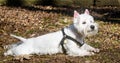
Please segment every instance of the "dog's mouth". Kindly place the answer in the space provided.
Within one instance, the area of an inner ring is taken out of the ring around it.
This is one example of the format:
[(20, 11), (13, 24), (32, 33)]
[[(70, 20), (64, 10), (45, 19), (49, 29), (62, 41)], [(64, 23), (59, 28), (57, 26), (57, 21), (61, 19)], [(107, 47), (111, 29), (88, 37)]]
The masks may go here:
[(97, 32), (97, 30), (93, 29), (95, 30), (87, 30), (87, 34), (90, 35), (95, 35)]
[(90, 32), (96, 31), (92, 29), (93, 30), (87, 30), (88, 34)]
[(87, 27), (88, 28), (84, 29), (84, 32), (85, 36), (90, 36), (94, 35), (98, 32), (98, 28), (97, 27), (90, 29), (92, 28)]

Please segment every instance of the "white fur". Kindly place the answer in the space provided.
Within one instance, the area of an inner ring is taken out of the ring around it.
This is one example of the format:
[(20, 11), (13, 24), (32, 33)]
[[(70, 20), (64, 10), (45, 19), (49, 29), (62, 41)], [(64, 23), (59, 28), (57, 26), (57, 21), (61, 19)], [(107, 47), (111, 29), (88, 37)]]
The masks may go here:
[[(26, 39), (18, 36), (12, 35), (10, 35), (21, 40), (21, 42), (15, 44), (9, 45), (9, 47), (8, 51), (4, 53), (5, 56), (10, 55), (16, 56), (23, 55), (38, 54), (38, 55), (49, 54), (63, 53), (62, 48), (60, 44), (61, 39), (62, 41), (63, 35), (61, 30), (56, 32), (46, 34), (41, 36), (30, 38)], [(94, 23), (94, 20), (92, 16), (87, 13), (89, 13), (87, 9), (84, 14), (79, 14), (76, 10), (74, 13), (74, 18), (73, 22), (74, 24), (69, 26), (69, 27), (64, 28), (65, 33), (73, 38), (77, 40), (81, 43), (84, 43), (84, 41), (83, 41), (86, 36), (93, 35), (97, 33), (98, 29), (98, 27), (96, 23)], [(64, 45), (64, 46), (66, 50), (68, 55), (73, 56), (87, 56), (94, 55), (94, 52), (99, 52), (99, 49), (96, 49), (85, 43), (84, 45), (80, 47), (74, 42), (72, 40), (66, 39)], [(95, 27), (94, 30), (91, 30), (90, 26), (93, 25)], [(82, 23), (85, 22), (85, 24)], [(75, 30), (76, 28), (76, 32)]]

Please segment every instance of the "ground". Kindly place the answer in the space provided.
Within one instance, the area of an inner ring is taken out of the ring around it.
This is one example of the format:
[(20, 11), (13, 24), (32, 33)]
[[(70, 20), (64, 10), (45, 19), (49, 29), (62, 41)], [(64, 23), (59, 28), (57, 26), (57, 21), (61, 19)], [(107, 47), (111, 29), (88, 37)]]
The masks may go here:
[[(17, 7), (12, 7), (0, 6), (0, 63), (28, 63), (26, 62), (33, 63), (119, 63), (120, 61), (120, 23), (115, 21), (113, 22), (106, 20), (107, 21), (99, 20), (95, 20), (99, 25), (99, 31), (97, 35), (91, 37), (87, 37), (85, 41), (91, 45), (92, 46), (100, 49), (100, 52), (95, 54), (94, 56), (78, 57), (76, 57), (68, 56), (64, 54), (47, 55), (43, 55), (37, 56), (39, 55), (33, 55), (30, 60), (25, 59), (22, 61), (14, 59), (14, 57), (10, 56), (6, 56), (6, 58), (3, 54), (6, 50), (3, 49), (3, 46), (14, 43), (15, 43), (20, 40), (18, 40), (12, 37), (10, 37), (10, 34), (15, 34), (19, 36), (21, 36), (27, 38), (34, 37), (59, 30), (64, 27), (70, 25), (72, 22), (72, 17), (73, 11), (72, 9), (68, 9), (71, 10), (68, 12), (64, 11), (68, 8), (59, 8), (47, 6), (47, 7), (38, 6), (34, 7), (21, 7), (15, 8)], [(61, 13), (61, 11), (64, 12), (66, 13)]]

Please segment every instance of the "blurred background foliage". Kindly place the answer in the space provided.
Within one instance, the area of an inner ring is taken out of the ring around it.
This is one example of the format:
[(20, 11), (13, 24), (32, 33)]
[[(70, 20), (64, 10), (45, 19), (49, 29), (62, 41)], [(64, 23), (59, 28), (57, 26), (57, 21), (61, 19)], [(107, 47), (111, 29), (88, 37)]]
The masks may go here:
[(59, 6), (120, 6), (120, 0), (0, 0), (0, 5), (14, 6), (18, 6), (29, 5), (42, 5), (47, 6), (45, 5)]

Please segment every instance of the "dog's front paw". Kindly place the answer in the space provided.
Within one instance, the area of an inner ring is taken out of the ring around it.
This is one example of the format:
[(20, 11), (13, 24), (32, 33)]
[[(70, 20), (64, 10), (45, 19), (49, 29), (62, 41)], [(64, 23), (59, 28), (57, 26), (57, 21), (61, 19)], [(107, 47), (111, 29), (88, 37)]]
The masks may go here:
[(93, 51), (96, 52), (98, 52), (96, 53), (100, 52), (100, 49), (97, 48)]
[(90, 56), (92, 55), (96, 55), (95, 54), (94, 52), (90, 52)]

